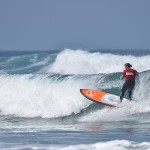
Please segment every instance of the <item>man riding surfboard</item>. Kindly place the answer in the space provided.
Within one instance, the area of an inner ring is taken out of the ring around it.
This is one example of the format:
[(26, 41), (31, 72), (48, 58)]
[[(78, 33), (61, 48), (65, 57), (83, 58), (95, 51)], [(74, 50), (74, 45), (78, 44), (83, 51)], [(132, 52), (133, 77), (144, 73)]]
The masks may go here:
[(122, 102), (124, 95), (124, 94), (126, 91), (127, 90), (128, 90), (129, 98), (129, 100), (132, 100), (132, 92), (135, 86), (135, 78), (138, 74), (138, 72), (134, 69), (130, 68), (133, 66), (129, 63), (127, 63), (124, 65), (125, 69), (122, 73), (122, 76), (119, 78), (121, 79), (125, 78), (125, 82), (122, 87), (121, 92), (120, 98), (120, 102)]

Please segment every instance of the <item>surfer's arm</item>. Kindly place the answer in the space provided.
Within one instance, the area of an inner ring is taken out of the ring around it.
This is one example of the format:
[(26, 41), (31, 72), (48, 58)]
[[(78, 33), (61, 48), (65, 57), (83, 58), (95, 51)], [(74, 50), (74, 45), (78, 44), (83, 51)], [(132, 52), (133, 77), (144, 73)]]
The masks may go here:
[(121, 80), (123, 80), (125, 77), (126, 72), (125, 69), (122, 73), (122, 75), (118, 78)]
[(122, 80), (126, 77), (123, 75), (122, 75), (118, 78), (121, 80)]

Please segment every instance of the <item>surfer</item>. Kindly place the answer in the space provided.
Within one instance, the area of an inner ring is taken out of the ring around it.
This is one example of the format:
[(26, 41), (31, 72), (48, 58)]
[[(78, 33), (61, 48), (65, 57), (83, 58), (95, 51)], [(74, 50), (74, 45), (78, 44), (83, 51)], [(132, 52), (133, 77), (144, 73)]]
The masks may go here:
[(135, 86), (135, 78), (137, 74), (138, 76), (138, 72), (130, 67), (132, 67), (133, 66), (129, 63), (127, 63), (124, 65), (125, 69), (122, 73), (122, 76), (120, 77), (121, 81), (124, 77), (125, 78), (125, 82), (122, 87), (121, 92), (120, 99), (120, 101), (121, 103), (124, 96), (124, 92), (125, 94), (126, 90), (128, 90), (129, 98), (129, 100), (132, 100), (132, 92)]

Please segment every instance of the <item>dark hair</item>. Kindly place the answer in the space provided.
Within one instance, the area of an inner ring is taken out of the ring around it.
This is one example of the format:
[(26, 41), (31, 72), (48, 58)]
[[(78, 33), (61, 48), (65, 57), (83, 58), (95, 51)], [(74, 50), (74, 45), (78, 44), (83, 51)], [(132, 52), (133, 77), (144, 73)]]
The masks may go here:
[(129, 63), (127, 63), (123, 66), (129, 67), (129, 68), (133, 66)]

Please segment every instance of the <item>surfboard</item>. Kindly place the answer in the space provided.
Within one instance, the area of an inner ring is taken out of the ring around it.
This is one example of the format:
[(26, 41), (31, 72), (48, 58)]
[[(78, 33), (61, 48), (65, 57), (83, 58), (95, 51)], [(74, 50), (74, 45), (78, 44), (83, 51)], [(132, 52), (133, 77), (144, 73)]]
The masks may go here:
[(80, 89), (80, 91), (82, 94), (84, 96), (90, 100), (95, 102), (98, 103), (104, 104), (110, 106), (114, 107), (118, 107), (118, 106), (120, 103), (120, 97), (116, 95), (115, 95), (105, 92), (95, 90), (87, 89)]

